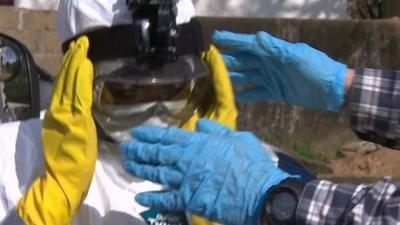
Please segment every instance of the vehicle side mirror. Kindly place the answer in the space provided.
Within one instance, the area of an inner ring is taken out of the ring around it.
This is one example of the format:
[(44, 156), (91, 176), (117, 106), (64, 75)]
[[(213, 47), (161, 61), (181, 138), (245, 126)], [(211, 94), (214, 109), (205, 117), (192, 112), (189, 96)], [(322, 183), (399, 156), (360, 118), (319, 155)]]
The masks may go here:
[(3, 34), (0, 34), (0, 123), (20, 120), (24, 120), (40, 116), (39, 70), (37, 66), (36, 66), (30, 53), (24, 45), (12, 38)]

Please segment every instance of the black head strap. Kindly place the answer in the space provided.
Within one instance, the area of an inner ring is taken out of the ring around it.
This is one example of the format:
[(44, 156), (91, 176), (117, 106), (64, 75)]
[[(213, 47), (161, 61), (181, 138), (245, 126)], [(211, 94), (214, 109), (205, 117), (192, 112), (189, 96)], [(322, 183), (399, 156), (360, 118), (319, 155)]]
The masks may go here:
[[(136, 36), (142, 33), (137, 27), (130, 25), (121, 25), (108, 28), (103, 28), (80, 34), (87, 36), (90, 44), (88, 56), (92, 61), (96, 61), (106, 59), (124, 57), (130, 57), (135, 56), (142, 43)], [(177, 26), (178, 31), (176, 39), (176, 50), (177, 56), (182, 55), (191, 54), (200, 55), (205, 49), (200, 23), (196, 19), (192, 19), (190, 22)], [(78, 38), (78, 36), (63, 43), (62, 47), (64, 53), (68, 50), (69, 44), (72, 41)]]

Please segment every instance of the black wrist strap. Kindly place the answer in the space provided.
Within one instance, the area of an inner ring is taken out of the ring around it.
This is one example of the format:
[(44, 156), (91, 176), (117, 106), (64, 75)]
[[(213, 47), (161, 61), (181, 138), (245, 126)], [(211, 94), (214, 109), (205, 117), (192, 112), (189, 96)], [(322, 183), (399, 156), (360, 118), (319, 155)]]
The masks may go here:
[(264, 207), (261, 216), (261, 223), (259, 224), (266, 225), (295, 225), (295, 212), (291, 219), (287, 221), (283, 222), (276, 219), (272, 212), (272, 202), (274, 195), (284, 192), (288, 193), (294, 196), (296, 202), (296, 208), (301, 196), (301, 195), (306, 183), (304, 180), (294, 178), (290, 178), (277, 185), (273, 187), (268, 191), (267, 196), (265, 200)]

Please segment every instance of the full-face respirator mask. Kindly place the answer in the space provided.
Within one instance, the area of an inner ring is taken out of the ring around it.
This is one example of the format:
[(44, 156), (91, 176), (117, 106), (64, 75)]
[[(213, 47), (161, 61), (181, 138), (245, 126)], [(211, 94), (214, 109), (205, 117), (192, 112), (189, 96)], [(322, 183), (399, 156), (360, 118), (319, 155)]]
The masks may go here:
[[(89, 38), (90, 46), (88, 56), (94, 67), (93, 104), (93, 115), (98, 125), (104, 133), (115, 141), (122, 141), (129, 138), (128, 130), (136, 126), (144, 124), (155, 119), (159, 120), (159, 123), (176, 126), (190, 118), (194, 113), (202, 107), (207, 107), (207, 99), (212, 91), (210, 76), (210, 71), (199, 55), (204, 49), (200, 24), (194, 18), (188, 23), (176, 25), (173, 7), (176, 1), (170, 0), (128, 0), (127, 5), (132, 11), (133, 24), (116, 26), (109, 28), (97, 29), (84, 34)], [(67, 50), (68, 41), (62, 47)]]

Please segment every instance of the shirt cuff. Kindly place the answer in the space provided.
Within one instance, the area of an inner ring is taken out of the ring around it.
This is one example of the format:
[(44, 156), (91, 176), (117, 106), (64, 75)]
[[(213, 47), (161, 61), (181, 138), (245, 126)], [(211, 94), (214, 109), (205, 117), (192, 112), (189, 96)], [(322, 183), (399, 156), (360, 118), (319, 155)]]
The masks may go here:
[(351, 204), (353, 194), (356, 192), (358, 185), (348, 183), (339, 185), (328, 181), (310, 181), (305, 187), (301, 196), (296, 212), (296, 224), (305, 224), (309, 225), (324, 224), (343, 224), (346, 213), (349, 209), (348, 209)]
[(356, 73), (352, 86), (350, 99), (351, 127), (353, 130), (361, 139), (377, 143), (390, 148), (400, 149), (400, 141), (398, 137), (398, 132), (400, 128), (400, 71), (388, 71), (372, 69), (358, 69)]

